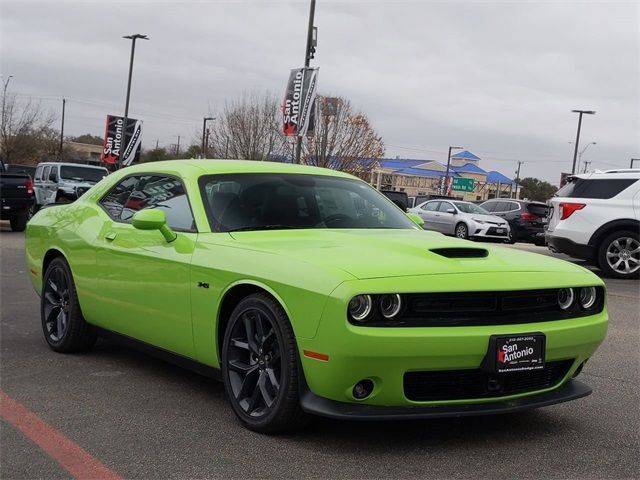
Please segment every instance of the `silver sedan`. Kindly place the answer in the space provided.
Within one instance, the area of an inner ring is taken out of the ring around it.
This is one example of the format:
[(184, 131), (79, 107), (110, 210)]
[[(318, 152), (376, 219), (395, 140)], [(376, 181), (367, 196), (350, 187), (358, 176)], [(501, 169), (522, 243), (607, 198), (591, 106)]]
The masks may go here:
[(424, 229), (438, 231), (447, 235), (454, 235), (460, 238), (482, 238), (500, 241), (508, 241), (510, 226), (504, 219), (490, 214), (479, 206), (469, 202), (453, 200), (433, 200), (422, 203), (408, 211), (418, 214), (425, 222)]

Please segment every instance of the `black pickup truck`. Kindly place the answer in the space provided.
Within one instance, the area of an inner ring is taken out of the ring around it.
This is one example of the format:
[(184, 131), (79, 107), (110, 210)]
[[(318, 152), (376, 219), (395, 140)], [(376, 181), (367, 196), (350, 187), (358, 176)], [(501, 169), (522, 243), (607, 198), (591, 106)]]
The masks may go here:
[(24, 231), (32, 208), (35, 202), (32, 178), (25, 172), (9, 172), (4, 163), (0, 161), (0, 196), (1, 200), (0, 219), (10, 221), (12, 231)]

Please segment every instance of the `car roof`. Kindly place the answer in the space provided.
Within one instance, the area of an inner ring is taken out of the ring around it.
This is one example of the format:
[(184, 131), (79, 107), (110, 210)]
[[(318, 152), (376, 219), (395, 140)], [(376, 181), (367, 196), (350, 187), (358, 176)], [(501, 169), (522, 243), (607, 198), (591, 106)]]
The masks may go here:
[(50, 161), (52, 162), (41, 162), (36, 166), (45, 166), (54, 165), (67, 166), (82, 167), (98, 169), (102, 169), (102, 170), (106, 169), (105, 167), (97, 165), (91, 165), (79, 163), (65, 162), (56, 162)]
[(580, 174), (571, 175), (570, 178), (587, 179), (618, 179), (631, 178), (640, 179), (640, 169), (616, 169), (618, 170), (597, 171)]
[(190, 173), (195, 175), (212, 174), (255, 173), (278, 173), (301, 174), (312, 174), (348, 178), (356, 178), (346, 173), (330, 169), (310, 166), (267, 161), (237, 160), (191, 159), (193, 160), (170, 160), (137, 164), (126, 168), (127, 174), (142, 172), (172, 173), (178, 171), (182, 173)]

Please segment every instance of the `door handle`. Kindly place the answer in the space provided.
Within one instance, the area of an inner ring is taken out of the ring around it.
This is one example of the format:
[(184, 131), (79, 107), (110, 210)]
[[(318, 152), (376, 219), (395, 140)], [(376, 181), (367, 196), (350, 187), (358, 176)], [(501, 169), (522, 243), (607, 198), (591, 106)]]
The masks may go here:
[(116, 233), (114, 232), (110, 232), (105, 236), (105, 240), (109, 241), (113, 241), (116, 237)]

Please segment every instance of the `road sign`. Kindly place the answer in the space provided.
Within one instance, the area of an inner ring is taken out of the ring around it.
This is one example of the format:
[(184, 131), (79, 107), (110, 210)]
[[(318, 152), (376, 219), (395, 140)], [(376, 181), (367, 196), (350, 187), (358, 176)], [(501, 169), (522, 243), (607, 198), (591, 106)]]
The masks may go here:
[(474, 179), (470, 178), (454, 177), (452, 180), (452, 189), (455, 191), (472, 192), (474, 191), (475, 183)]

